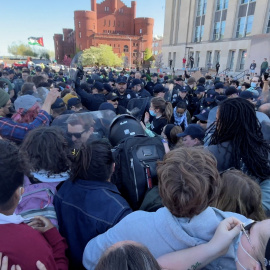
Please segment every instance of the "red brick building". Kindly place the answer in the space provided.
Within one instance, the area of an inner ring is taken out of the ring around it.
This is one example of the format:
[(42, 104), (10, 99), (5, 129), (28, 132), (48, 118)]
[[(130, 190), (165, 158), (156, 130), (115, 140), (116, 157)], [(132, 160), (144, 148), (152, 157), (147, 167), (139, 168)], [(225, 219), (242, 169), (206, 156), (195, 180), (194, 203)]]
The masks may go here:
[(91, 0), (91, 11), (74, 11), (74, 18), (75, 30), (69, 29), (63, 29), (63, 34), (54, 34), (55, 54), (55, 58), (58, 62), (62, 62), (64, 55), (74, 55), (76, 51), (80, 51), (88, 48), (92, 46), (97, 46), (101, 44), (106, 44), (111, 46), (113, 50), (120, 58), (124, 55), (128, 58), (128, 62), (133, 66), (141, 63), (143, 57), (143, 53), (147, 48), (152, 49), (154, 19), (150, 18), (136, 18), (136, 1), (131, 1), (131, 7), (127, 7), (121, 0), (106, 0), (97, 5), (96, 0)]

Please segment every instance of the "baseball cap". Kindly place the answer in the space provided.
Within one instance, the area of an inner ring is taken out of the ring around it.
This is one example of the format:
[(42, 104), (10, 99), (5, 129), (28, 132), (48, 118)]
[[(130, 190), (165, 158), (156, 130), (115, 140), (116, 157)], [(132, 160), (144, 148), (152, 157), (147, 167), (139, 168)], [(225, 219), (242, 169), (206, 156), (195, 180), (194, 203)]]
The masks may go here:
[(127, 83), (126, 78), (127, 77), (118, 77), (116, 82), (119, 84), (122, 84), (120, 83), (125, 84)]
[(154, 73), (150, 76), (153, 77), (158, 77), (158, 74), (156, 73)]
[(35, 69), (37, 72), (41, 72), (42, 70), (40, 66), (36, 66)]
[(209, 110), (204, 109), (199, 113), (201, 114), (194, 115), (196, 118), (202, 121), (207, 121), (208, 120)]
[(183, 78), (179, 77), (178, 77), (174, 80), (177, 81), (184, 81)]
[(197, 88), (195, 92), (195, 94), (199, 94), (200, 93), (205, 92), (205, 88), (201, 86), (197, 86)]
[(112, 92), (113, 90), (113, 89), (110, 84), (106, 83), (104, 83), (104, 89), (108, 91), (108, 92)]
[(165, 92), (163, 93), (167, 92), (167, 89), (165, 88), (164, 87), (162, 84), (158, 84), (154, 86), (153, 91), (155, 93), (156, 93)]
[(223, 83), (216, 83), (215, 85), (215, 89), (217, 89), (224, 88), (224, 87)]
[(104, 87), (103, 83), (97, 81), (97, 82), (94, 83), (93, 88), (94, 90), (94, 88), (98, 90), (98, 91), (102, 91), (104, 88)]
[(186, 86), (182, 87), (178, 90), (181, 92), (187, 92), (188, 91), (186, 87), (184, 87)]
[(140, 79), (134, 79), (131, 85), (131, 87), (133, 87), (137, 85), (140, 85), (142, 83)]
[(218, 94), (219, 93), (217, 93), (213, 90), (211, 90), (207, 92), (207, 95), (205, 100), (207, 101), (205, 102), (214, 102), (215, 98)]
[(184, 132), (177, 134), (177, 137), (184, 137), (188, 135), (192, 137), (193, 138), (197, 138), (201, 140), (203, 139), (205, 135), (205, 131), (204, 130), (200, 125), (196, 124), (190, 124), (185, 130)]
[(201, 77), (198, 81), (198, 83), (203, 84), (205, 84), (206, 79), (203, 77)]
[(72, 98), (68, 100), (67, 107), (69, 111), (73, 105), (74, 106), (81, 103), (81, 100), (78, 98)]
[(233, 94), (237, 94), (238, 92), (236, 88), (232, 86), (230, 87), (228, 87), (225, 91), (225, 95), (228, 96), (232, 95)]
[(24, 95), (17, 98), (14, 103), (15, 110), (18, 111), (20, 109), (25, 109), (26, 111), (33, 107), (36, 102), (38, 102), (38, 99), (35, 97), (31, 95)]
[(64, 99), (58, 98), (57, 98), (55, 102), (51, 105), (51, 109), (53, 109), (51, 110), (61, 108), (65, 106), (65, 104), (63, 100)]
[(110, 93), (106, 96), (107, 100), (111, 100), (114, 101), (119, 99), (118, 95), (116, 93), (112, 92)]
[(254, 94), (250, 91), (243, 91), (240, 93), (240, 97), (246, 99), (253, 99), (254, 98)]
[(102, 103), (99, 107), (99, 110), (111, 110), (115, 112), (115, 108), (114, 107), (111, 103), (106, 102)]

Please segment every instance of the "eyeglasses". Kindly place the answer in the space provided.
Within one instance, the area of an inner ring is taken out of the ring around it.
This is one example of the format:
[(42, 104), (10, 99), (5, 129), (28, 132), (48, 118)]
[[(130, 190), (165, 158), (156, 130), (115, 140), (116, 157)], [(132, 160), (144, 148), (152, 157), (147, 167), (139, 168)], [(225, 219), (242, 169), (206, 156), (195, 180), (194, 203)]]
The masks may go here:
[(73, 136), (78, 139), (81, 138), (82, 134), (87, 131), (85, 130), (79, 133), (73, 133), (67, 132), (67, 136), (70, 138), (72, 138), (72, 136)]

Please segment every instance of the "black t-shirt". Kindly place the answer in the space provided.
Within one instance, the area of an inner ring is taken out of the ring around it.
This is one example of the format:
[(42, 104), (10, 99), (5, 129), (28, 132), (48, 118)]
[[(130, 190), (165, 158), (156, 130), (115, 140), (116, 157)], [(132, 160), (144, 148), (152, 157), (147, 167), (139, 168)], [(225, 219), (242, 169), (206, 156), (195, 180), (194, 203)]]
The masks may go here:
[(163, 127), (168, 124), (168, 123), (167, 119), (163, 117), (159, 117), (159, 118), (154, 117), (152, 122), (151, 123), (151, 128), (150, 126), (151, 131), (152, 131), (157, 134), (160, 135), (161, 135)]

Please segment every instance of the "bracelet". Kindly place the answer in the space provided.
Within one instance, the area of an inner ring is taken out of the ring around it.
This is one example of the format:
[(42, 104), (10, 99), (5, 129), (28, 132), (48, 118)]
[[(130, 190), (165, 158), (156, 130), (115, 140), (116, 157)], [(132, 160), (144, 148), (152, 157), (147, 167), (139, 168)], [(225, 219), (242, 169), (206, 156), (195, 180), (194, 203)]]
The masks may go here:
[(168, 143), (168, 141), (164, 139), (162, 139), (162, 143)]

